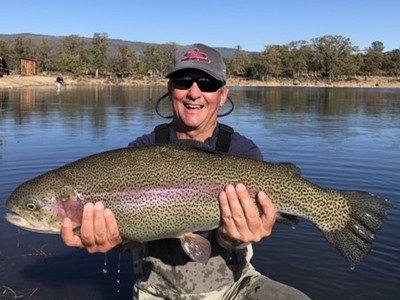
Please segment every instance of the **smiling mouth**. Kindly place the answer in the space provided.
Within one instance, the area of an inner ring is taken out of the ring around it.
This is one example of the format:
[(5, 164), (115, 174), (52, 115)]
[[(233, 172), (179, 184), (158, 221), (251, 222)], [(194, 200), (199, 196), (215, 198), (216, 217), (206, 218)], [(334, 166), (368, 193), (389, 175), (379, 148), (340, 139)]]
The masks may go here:
[(185, 104), (185, 107), (188, 109), (193, 109), (193, 110), (197, 109), (201, 109), (205, 106), (201, 105)]

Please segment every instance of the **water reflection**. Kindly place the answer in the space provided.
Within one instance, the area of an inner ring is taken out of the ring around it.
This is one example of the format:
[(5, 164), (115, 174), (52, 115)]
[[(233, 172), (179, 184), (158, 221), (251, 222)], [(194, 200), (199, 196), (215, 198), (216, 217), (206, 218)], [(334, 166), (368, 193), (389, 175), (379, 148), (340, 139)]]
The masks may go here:
[[(292, 114), (310, 114), (323, 117), (332, 116), (336, 117), (354, 115), (375, 115), (396, 114), (400, 112), (400, 96), (396, 89), (353, 89), (349, 88), (343, 89), (319, 88), (287, 88), (283, 90), (279, 88), (231, 88), (231, 95), (238, 109), (245, 107), (259, 108), (267, 114), (285, 113)], [(121, 117), (131, 118), (136, 113), (144, 113), (150, 110), (152, 115), (155, 102), (165, 91), (165, 87), (136, 88), (95, 87), (91, 88), (77, 88), (70, 90), (64, 95), (56, 95), (52, 89), (42, 90), (27, 88), (12, 91), (3, 89), (0, 94), (2, 111), (8, 107), (15, 113), (21, 113), (28, 114), (34, 112), (48, 113), (59, 109), (54, 104), (61, 104), (60, 114), (67, 116), (72, 112), (79, 115), (88, 111), (84, 109), (90, 107), (93, 114), (97, 114), (96, 119), (96, 126), (106, 126), (106, 122), (99, 120), (105, 118), (104, 112), (107, 107), (130, 107), (134, 110), (120, 110)]]
[(241, 88), (234, 88), (230, 90), (235, 99), (239, 99), (238, 105), (250, 105), (258, 107), (267, 113), (272, 114), (279, 112), (294, 113), (310, 113), (321, 116), (346, 116), (354, 114), (382, 114), (386, 112), (395, 113), (400, 113), (399, 103), (400, 97), (397, 89), (373, 89), (333, 88), (250, 88), (243, 89)]
[[(278, 224), (272, 236), (256, 246), (254, 264), (263, 273), (275, 279), (297, 287), (316, 299), (396, 299), (399, 295), (400, 241), (398, 234), (400, 215), (399, 205), (400, 183), (400, 91), (395, 89), (266, 88), (243, 88), (233, 87), (230, 94), (236, 105), (235, 112), (222, 120), (253, 140), (259, 145), (266, 159), (274, 161), (291, 161), (301, 167), (303, 176), (321, 185), (338, 188), (366, 190), (382, 195), (395, 203), (395, 207), (383, 229), (378, 235), (373, 250), (364, 263), (352, 271), (344, 260), (328, 245), (321, 235), (310, 223), (301, 222), (296, 230)], [(124, 146), (135, 137), (148, 132), (164, 120), (156, 115), (154, 109), (156, 100), (166, 92), (165, 87), (66, 87), (60, 94), (53, 88), (0, 90), (0, 215), (5, 214), (4, 201), (18, 184), (45, 171), (92, 153)], [(133, 280), (130, 255), (123, 256), (121, 265), (123, 277), (116, 277), (117, 253), (108, 256), (109, 276), (102, 274), (104, 255), (92, 255), (64, 247), (57, 236), (46, 236), (20, 231), (1, 220), (0, 238), (0, 284), (18, 288), (27, 296), (38, 287), (36, 299), (53, 299), (62, 294), (67, 298), (94, 299), (128, 298)], [(50, 255), (46, 257), (30, 255), (43, 248)], [(168, 114), (169, 104), (167, 99), (161, 106)], [(120, 289), (115, 280), (123, 280), (121, 294), (116, 292)]]

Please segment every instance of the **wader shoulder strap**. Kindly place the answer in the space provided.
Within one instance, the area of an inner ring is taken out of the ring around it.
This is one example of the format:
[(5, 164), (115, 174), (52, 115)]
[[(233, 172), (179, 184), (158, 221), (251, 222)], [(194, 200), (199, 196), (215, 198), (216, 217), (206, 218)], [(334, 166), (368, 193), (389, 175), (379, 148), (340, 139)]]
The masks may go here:
[(231, 136), (234, 131), (231, 127), (224, 124), (219, 124), (219, 134), (217, 140), (216, 150), (219, 151), (224, 152), (228, 152), (230, 146), (231, 140)]
[[(222, 152), (228, 152), (230, 146), (231, 140), (231, 136), (234, 131), (231, 127), (224, 124), (219, 124), (219, 134), (217, 138), (217, 141), (216, 150)], [(169, 141), (169, 130), (167, 122), (159, 125), (157, 125), (154, 130), (155, 132), (155, 143), (157, 144), (164, 143), (168, 143)]]
[(168, 124), (166, 123), (162, 123), (164, 124), (157, 125), (154, 130), (155, 132), (155, 142), (156, 144), (167, 143), (169, 142), (169, 131)]

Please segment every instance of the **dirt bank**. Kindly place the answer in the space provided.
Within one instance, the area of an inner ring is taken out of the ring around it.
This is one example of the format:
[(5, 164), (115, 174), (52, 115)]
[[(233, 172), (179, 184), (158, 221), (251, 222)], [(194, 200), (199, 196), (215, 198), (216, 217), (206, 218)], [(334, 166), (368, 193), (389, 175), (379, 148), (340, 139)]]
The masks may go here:
[[(246, 80), (234, 78), (228, 80), (230, 86), (270, 86), (287, 87), (291, 86), (322, 87), (357, 87), (380, 88), (385, 87), (400, 88), (400, 78), (378, 77), (370, 77), (366, 78), (362, 77), (356, 77), (351, 80), (336, 81), (332, 82), (324, 81), (302, 81), (286, 79), (280, 80), (261, 81), (251, 80)], [(154, 79), (150, 78), (136, 79), (99, 79), (86, 77), (64, 76), (66, 85), (122, 85), (126, 86), (131, 85), (166, 85), (167, 81), (164, 79)], [(0, 78), (0, 88), (18, 88), (34, 86), (55, 86), (55, 76), (43, 76), (39, 75), (35, 76), (26, 76), (12, 75), (10, 76)]]

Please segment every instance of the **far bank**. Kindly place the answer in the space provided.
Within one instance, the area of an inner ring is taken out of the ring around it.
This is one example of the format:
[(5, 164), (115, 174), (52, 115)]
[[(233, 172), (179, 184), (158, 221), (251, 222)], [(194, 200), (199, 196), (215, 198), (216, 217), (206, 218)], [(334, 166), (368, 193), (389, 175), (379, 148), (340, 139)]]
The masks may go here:
[[(302, 80), (284, 79), (263, 81), (253, 80), (248, 80), (240, 78), (234, 78), (228, 79), (229, 86), (242, 86), (287, 87), (334, 87), (365, 88), (400, 88), (400, 78), (392, 77), (364, 77), (355, 77), (350, 80), (333, 81), (323, 80)], [(167, 79), (146, 77), (140, 78), (128, 78), (124, 79), (116, 78), (109, 79), (101, 78), (69, 76), (67, 74), (64, 78), (66, 86), (71, 85), (77, 85), (88, 86), (97, 85), (101, 86), (114, 85), (126, 86), (161, 85), (167, 85)], [(11, 75), (0, 78), (0, 89), (7, 88), (39, 87), (56, 86), (56, 76), (41, 76), (43, 75), (29, 76)]]

